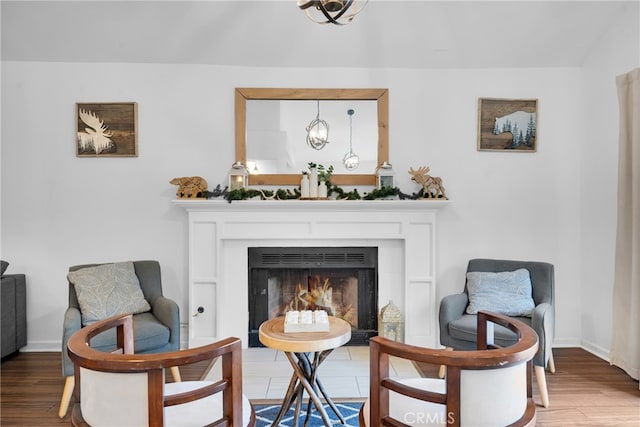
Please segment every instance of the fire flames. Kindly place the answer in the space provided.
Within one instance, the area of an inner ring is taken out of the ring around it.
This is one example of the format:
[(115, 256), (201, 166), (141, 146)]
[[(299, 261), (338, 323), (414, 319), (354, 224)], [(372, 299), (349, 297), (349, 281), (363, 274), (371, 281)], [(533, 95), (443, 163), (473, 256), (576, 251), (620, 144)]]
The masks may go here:
[(353, 304), (341, 304), (333, 301), (333, 289), (328, 278), (321, 279), (319, 275), (314, 278), (310, 277), (306, 286), (299, 283), (297, 284), (295, 297), (286, 305), (283, 311), (299, 310), (324, 310), (330, 315), (343, 319), (353, 326), (357, 327), (356, 313)]

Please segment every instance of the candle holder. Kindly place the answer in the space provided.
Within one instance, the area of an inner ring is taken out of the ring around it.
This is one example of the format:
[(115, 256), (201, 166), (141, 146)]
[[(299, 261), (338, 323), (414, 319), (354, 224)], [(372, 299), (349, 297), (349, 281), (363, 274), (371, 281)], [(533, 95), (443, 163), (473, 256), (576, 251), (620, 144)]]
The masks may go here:
[(404, 322), (403, 317), (398, 307), (394, 305), (392, 301), (389, 301), (389, 304), (383, 307), (380, 311), (378, 318), (378, 334), (383, 337), (395, 341), (403, 343), (404, 341)]
[(394, 180), (395, 174), (390, 163), (384, 161), (377, 169), (376, 173), (377, 179), (377, 189), (388, 188), (394, 188), (395, 186)]
[(248, 185), (248, 177), (249, 173), (243, 163), (238, 161), (233, 164), (229, 172), (229, 190), (231, 191), (246, 188)]

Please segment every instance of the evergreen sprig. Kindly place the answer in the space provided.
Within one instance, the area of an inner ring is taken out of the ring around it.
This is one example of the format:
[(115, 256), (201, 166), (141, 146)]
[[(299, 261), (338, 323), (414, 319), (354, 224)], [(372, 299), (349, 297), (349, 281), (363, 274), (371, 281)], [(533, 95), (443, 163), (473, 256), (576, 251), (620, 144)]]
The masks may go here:
[[(214, 192), (205, 192), (210, 195), (217, 194), (209, 197), (218, 197), (223, 196), (227, 201), (231, 202), (234, 200), (245, 200), (260, 197), (261, 200), (284, 200), (299, 199), (301, 195), (298, 188), (293, 189), (263, 190), (243, 188), (229, 191), (225, 190), (221, 190), (219, 185)], [(328, 192), (329, 196), (335, 195), (337, 200), (373, 200), (386, 198), (394, 196), (401, 200), (416, 200), (421, 198), (425, 198), (423, 189), (415, 193), (410, 194), (404, 193), (397, 187), (387, 187), (380, 189), (375, 189), (367, 193), (362, 197), (356, 188), (348, 192), (336, 185), (329, 185)], [(433, 198), (432, 196), (426, 198)]]

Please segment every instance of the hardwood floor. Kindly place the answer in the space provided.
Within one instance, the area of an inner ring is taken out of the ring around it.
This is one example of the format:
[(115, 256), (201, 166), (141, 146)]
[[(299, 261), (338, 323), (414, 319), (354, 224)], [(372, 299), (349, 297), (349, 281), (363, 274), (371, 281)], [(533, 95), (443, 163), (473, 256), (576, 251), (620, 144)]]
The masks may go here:
[[(556, 374), (546, 373), (550, 402), (549, 408), (537, 407), (537, 426), (591, 426), (595, 427), (616, 426), (640, 426), (640, 392), (638, 382), (629, 377), (624, 371), (593, 355), (584, 350), (576, 348), (553, 349), (556, 370)], [(539, 402), (537, 384), (533, 383), (534, 401)]]
[[(640, 391), (637, 383), (621, 370), (581, 349), (571, 348), (554, 349), (556, 374), (546, 374), (551, 404), (549, 408), (537, 407), (537, 426), (599, 426), (640, 426)], [(60, 396), (63, 386), (60, 353), (21, 353), (2, 361), (0, 369), (0, 426), (47, 426), (70, 425), (70, 416), (60, 420), (57, 415)], [(182, 370), (183, 380), (199, 377), (201, 367), (197, 366), (188, 370)], [(534, 399), (539, 400), (534, 383)]]

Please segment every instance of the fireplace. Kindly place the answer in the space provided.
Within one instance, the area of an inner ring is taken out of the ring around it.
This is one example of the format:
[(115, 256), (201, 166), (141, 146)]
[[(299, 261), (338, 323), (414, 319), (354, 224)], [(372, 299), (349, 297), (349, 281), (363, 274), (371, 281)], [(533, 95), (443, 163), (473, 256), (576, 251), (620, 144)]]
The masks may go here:
[(330, 315), (341, 318), (352, 325), (352, 339), (347, 345), (367, 345), (369, 337), (377, 335), (378, 289), (378, 276), (377, 271), (378, 247), (248, 247), (249, 338), (248, 347), (261, 346), (258, 336), (258, 329), (261, 323), (274, 317), (283, 316), (288, 310), (324, 310)]
[(188, 312), (189, 324), (182, 337), (188, 337), (185, 347), (198, 347), (230, 336), (241, 337), (244, 346), (248, 346), (248, 248), (257, 247), (377, 247), (377, 306), (382, 307), (392, 299), (404, 315), (405, 343), (429, 347), (437, 347), (436, 252), (437, 231), (436, 212), (450, 204), (448, 200), (417, 201), (413, 200), (320, 200), (311, 202), (304, 200), (253, 200), (228, 202), (224, 200), (175, 200), (173, 204), (188, 211), (188, 293), (189, 297)]

